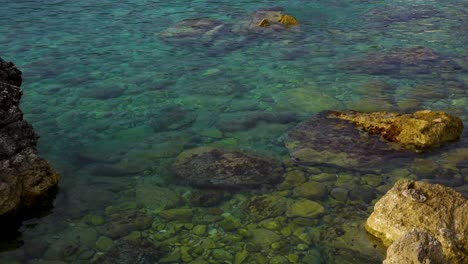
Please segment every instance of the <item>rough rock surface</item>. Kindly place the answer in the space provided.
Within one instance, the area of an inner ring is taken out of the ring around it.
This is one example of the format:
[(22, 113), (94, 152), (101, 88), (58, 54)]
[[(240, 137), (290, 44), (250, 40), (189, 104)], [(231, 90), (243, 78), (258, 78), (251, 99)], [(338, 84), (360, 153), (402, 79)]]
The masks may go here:
[(23, 120), (23, 114), (19, 108), (19, 104), (22, 94), (20, 87), (21, 83), (21, 72), (10, 62), (6, 62), (0, 59), (0, 216), (13, 212), (23, 207), (29, 208), (33, 206), (46, 196), (51, 188), (57, 185), (59, 179), (58, 175), (44, 159), (40, 158), (37, 154), (36, 146), (38, 137), (30, 124)]
[(388, 141), (397, 143), (404, 147), (404, 148), (418, 150), (440, 145), (446, 142), (454, 141), (459, 139), (463, 131), (463, 121), (459, 118), (443, 112), (438, 112), (427, 110), (423, 110), (410, 114), (403, 114), (383, 112), (364, 113), (358, 112), (336, 112), (331, 115), (338, 118), (350, 121), (362, 128), (371, 134), (378, 134)]
[(368, 219), (365, 226), (370, 233), (379, 238), (387, 245), (401, 238), (407, 233), (415, 229), (424, 231), (439, 241), (445, 256), (448, 260), (455, 264), (468, 263), (468, 227), (467, 223), (468, 215), (468, 200), (461, 194), (450, 188), (439, 185), (416, 181), (400, 180), (375, 204), (374, 211)]
[(380, 139), (379, 135), (368, 135), (360, 132), (355, 125), (350, 122), (336, 118), (330, 118), (329, 115), (334, 112), (324, 111), (301, 123), (287, 133), (284, 139), (285, 145), (289, 151), (292, 158), (297, 164), (318, 165), (329, 165), (352, 169), (378, 167), (382, 169), (389, 166), (388, 159), (394, 160), (391, 166), (395, 166), (399, 158), (404, 158), (409, 155), (415, 155), (412, 153), (403, 151), (399, 152), (395, 151), (390, 145)]
[(181, 180), (198, 187), (235, 188), (253, 188), (261, 186), (275, 184), (279, 182), (284, 171), (284, 169), (281, 162), (239, 152), (228, 151), (206, 147), (200, 147), (194, 149), (188, 150), (181, 153), (174, 164), (174, 168), (177, 175)]
[(415, 230), (408, 232), (390, 246), (387, 251), (387, 257), (382, 264), (414, 264), (437, 263), (443, 264), (444, 263), (449, 263), (445, 256), (444, 256), (440, 242), (429, 234), (428, 233)]
[(150, 242), (145, 240), (127, 241), (123, 240), (115, 246), (108, 252), (92, 263), (99, 264), (125, 264), (129, 263), (142, 264), (149, 264), (158, 263), (159, 257), (158, 251), (156, 247)]

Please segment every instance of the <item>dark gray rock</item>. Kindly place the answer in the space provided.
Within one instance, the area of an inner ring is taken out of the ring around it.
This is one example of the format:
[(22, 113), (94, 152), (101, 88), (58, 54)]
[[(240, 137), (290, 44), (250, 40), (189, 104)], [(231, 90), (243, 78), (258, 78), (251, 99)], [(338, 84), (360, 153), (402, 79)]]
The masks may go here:
[(123, 240), (118, 243), (109, 251), (94, 262), (92, 263), (99, 264), (126, 264), (130, 263), (137, 264), (151, 264), (158, 263), (159, 258), (158, 251), (154, 244), (148, 241), (144, 240), (129, 241)]
[(38, 136), (34, 131), (31, 125), (23, 120), (23, 115), (19, 107), (22, 92), (19, 86), (22, 82), (21, 73), (11, 62), (6, 62), (0, 58), (0, 217), (7, 214), (15, 212), (24, 207), (31, 209), (42, 201), (58, 183), (59, 176), (46, 161), (38, 156), (36, 148)]

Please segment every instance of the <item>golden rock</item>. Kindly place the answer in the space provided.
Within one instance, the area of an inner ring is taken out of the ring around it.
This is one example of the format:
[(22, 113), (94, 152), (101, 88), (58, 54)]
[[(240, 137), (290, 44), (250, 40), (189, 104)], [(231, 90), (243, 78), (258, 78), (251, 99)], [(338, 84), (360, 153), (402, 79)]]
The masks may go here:
[(266, 27), (270, 25), (270, 24), (269, 20), (264, 18), (264, 19), (261, 20), (257, 25), (260, 27)]
[(285, 14), (283, 15), (282, 15), (278, 22), (282, 24), (287, 27), (294, 26), (294, 25), (298, 25), (299, 23), (295, 17)]

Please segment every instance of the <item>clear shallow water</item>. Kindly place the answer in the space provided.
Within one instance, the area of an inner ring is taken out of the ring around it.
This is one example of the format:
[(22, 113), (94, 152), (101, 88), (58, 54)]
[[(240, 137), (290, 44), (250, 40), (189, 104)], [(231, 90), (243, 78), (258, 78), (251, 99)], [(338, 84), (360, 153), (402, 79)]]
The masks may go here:
[[(159, 34), (182, 19), (208, 17), (235, 26), (257, 9), (272, 6), (266, 1), (221, 2), (205, 1), (178, 2), (156, 1), (101, 1), (97, 4), (93, 1), (26, 1), (0, 2), (0, 13), (7, 18), (0, 26), (0, 41), (3, 59), (12, 61), (24, 72), (22, 110), (40, 135), (40, 151), (62, 175), (61, 187), (52, 211), (47, 217), (29, 220), (21, 229), (21, 246), (15, 248), (10, 240), (11, 250), (0, 253), (0, 259), (35, 263), (40, 259), (56, 259), (85, 264), (103, 252), (95, 246), (96, 240), (105, 233), (87, 220), (86, 215), (102, 216), (106, 224), (112, 224), (111, 208), (123, 208), (128, 212), (149, 215), (155, 224), (151, 227), (137, 229), (149, 237), (178, 223), (165, 223), (156, 214), (159, 209), (148, 206), (148, 197), (141, 198), (142, 186), (157, 186), (174, 190), (181, 197), (186, 197), (192, 189), (172, 183), (170, 167), (177, 155), (185, 149), (208, 144), (286, 159), (288, 154), (281, 141), (282, 135), (297, 124), (322, 110), (337, 109), (410, 111), (424, 108), (447, 111), (467, 120), (467, 43), (467, 4), (463, 1), (292, 1), (279, 4), (286, 13), (296, 16), (301, 25), (297, 35), (287, 31), (270, 36), (226, 33), (203, 45), (177, 45), (162, 41)], [(300, 262), (341, 263), (345, 257), (349, 263), (359, 263), (359, 257), (378, 263), (381, 256), (363, 236), (357, 245), (351, 245), (350, 236), (364, 235), (358, 224), (363, 223), (371, 210), (370, 203), (359, 199), (337, 202), (327, 194), (321, 201), (327, 210), (324, 216), (295, 229), (299, 235), (286, 236), (288, 244), (279, 250), (252, 248), (246, 261), (254, 264), (262, 254), (268, 259), (296, 254)], [(467, 140), (466, 132), (460, 142), (406, 162), (410, 177), (442, 182), (466, 192), (467, 164), (463, 161), (456, 163), (455, 178), (435, 178), (430, 175), (448, 163), (447, 152), (466, 156)], [(369, 61), (389, 51), (420, 46), (431, 49), (443, 58), (420, 67), (402, 67), (401, 71), (374, 72), (369, 64), (352, 62), (361, 59)], [(260, 122), (254, 126), (230, 127), (229, 122), (249, 116), (254, 112), (294, 112), (300, 120), (287, 123)], [(228, 230), (217, 224), (193, 220), (194, 224), (203, 224), (219, 233), (211, 236), (218, 249), (224, 249), (234, 254), (251, 240), (228, 237), (238, 232)], [(382, 182), (374, 186), (368, 185), (366, 173), (353, 172), (349, 180), (326, 180), (328, 190), (337, 187), (371, 186), (375, 197), (382, 195), (395, 178), (382, 176)], [(262, 224), (245, 216), (240, 208), (256, 193), (246, 192), (231, 197), (217, 207), (239, 219), (243, 227)], [(189, 244), (181, 241), (191, 235), (191, 228), (182, 228), (171, 235), (177, 238), (162, 255), (166, 256)], [(306, 176), (343, 173), (327, 168), (305, 168)], [(88, 241), (79, 240), (77, 249), (63, 252), (66, 244), (86, 232)], [(212, 248), (199, 255), (190, 246), (193, 259), (203, 256), (214, 264)], [(46, 241), (44, 250), (30, 252), (37, 240)], [(370, 82), (386, 82), (376, 90), (362, 89)], [(277, 219), (284, 228), (293, 221)], [(305, 244), (307, 248), (299, 251), (298, 244)], [(301, 233), (312, 238), (300, 240)], [(196, 239), (206, 241), (207, 234)], [(187, 207), (187, 202), (174, 207)], [(199, 215), (208, 214), (200, 208)]]

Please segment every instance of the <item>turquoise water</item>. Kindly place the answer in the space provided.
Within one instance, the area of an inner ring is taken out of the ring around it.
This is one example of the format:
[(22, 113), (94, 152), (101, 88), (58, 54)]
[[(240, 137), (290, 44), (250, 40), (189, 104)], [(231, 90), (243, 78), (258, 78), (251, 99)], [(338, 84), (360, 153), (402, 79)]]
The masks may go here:
[[(264, 221), (252, 219), (244, 212), (246, 201), (262, 194), (259, 190), (234, 192), (216, 207), (220, 212), (209, 218), (214, 209), (197, 207), (192, 220), (165, 221), (157, 214), (162, 208), (160, 198), (183, 201), (170, 203), (172, 208), (192, 208), (186, 201), (194, 189), (173, 181), (171, 165), (178, 154), (193, 147), (209, 145), (288, 160), (288, 152), (282, 142), (282, 136), (300, 122), (323, 110), (349, 109), (367, 111), (412, 111), (416, 109), (442, 110), (459, 116), (466, 123), (468, 119), (468, 33), (468, 4), (464, 1), (283, 1), (277, 4), (299, 20), (300, 26), (268, 34), (259, 34), (239, 29), (252, 13), (261, 8), (272, 7), (268, 1), (118, 1), (0, 1), (0, 35), (1, 57), (16, 64), (24, 72), (22, 110), (41, 137), (39, 147), (42, 156), (49, 160), (63, 177), (53, 210), (46, 216), (26, 221), (16, 237), (3, 241), (0, 257), (8, 263), (38, 263), (42, 260), (59, 260), (72, 263), (88, 263), (106, 252), (95, 242), (110, 235), (102, 230), (103, 226), (122, 226), (116, 216), (133, 220), (137, 216), (148, 221), (149, 225), (125, 227), (123, 231), (110, 237), (115, 243), (131, 234), (147, 238), (162, 245), (161, 258), (174, 257), (173, 262), (232, 263), (237, 252), (248, 252), (246, 263), (379, 263), (383, 257), (381, 249), (367, 237), (361, 226), (372, 210), (372, 201), (382, 195), (397, 177), (424, 179), (449, 185), (464, 193), (468, 193), (467, 134), (448, 148), (438, 149), (385, 172), (355, 169), (351, 172), (319, 167), (297, 168), (312, 180), (323, 174), (337, 176), (325, 178), (327, 194), (319, 200), (327, 210), (321, 217), (300, 222), (281, 216), (269, 219), (281, 226), (270, 229), (285, 242), (277, 247), (263, 247), (238, 230), (268, 226)], [(161, 34), (181, 20), (201, 17), (211, 18), (225, 23), (225, 31), (211, 38), (165, 41)], [(438, 55), (437, 59), (406, 65), (381, 55), (417, 47), (428, 48)], [(231, 124), (259, 113), (293, 113), (297, 116), (287, 122), (269, 121), (237, 126)], [(337, 201), (330, 196), (329, 190), (338, 187), (350, 189), (365, 185), (372, 197)], [(241, 224), (232, 230), (211, 218), (233, 219)], [(266, 195), (278, 195), (296, 199), (286, 190), (267, 190)], [(207, 231), (201, 235), (195, 235), (191, 225), (207, 226)], [(195, 248), (208, 239), (215, 244), (200, 251)], [(445, 168), (450, 168), (450, 176), (433, 177)]]

